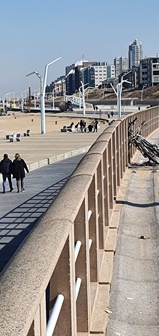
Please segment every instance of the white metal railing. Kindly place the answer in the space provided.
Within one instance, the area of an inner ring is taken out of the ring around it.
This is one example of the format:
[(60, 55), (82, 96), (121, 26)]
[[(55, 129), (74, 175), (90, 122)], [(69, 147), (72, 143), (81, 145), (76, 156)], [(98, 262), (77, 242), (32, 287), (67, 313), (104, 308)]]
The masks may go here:
[(75, 288), (76, 296), (76, 300), (77, 300), (80, 288), (81, 284), (81, 278), (78, 277), (76, 280)]
[(76, 261), (81, 247), (81, 241), (77, 241), (75, 245), (75, 251), (74, 249), (75, 257), (75, 263)]
[(47, 325), (46, 336), (53, 336), (54, 329), (55, 329), (58, 318), (63, 304), (64, 298), (65, 297), (61, 294), (59, 294), (57, 298), (53, 308)]
[[(69, 96), (65, 95), (65, 101), (68, 102), (66, 101), (71, 101), (72, 104), (79, 106), (79, 108), (83, 108), (83, 99), (80, 97), (78, 97), (74, 95)], [(92, 108), (94, 106), (90, 103), (85, 102), (85, 106), (88, 108)]]
[(88, 222), (90, 220), (92, 213), (92, 211), (90, 210), (88, 210)]
[(90, 249), (92, 244), (92, 240), (90, 238), (89, 240), (89, 249)]

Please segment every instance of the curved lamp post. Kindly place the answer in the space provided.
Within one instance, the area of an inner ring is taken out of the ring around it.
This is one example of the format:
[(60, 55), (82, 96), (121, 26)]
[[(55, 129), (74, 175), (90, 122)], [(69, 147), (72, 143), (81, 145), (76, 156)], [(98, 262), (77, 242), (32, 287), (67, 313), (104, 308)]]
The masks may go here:
[(85, 116), (85, 107), (86, 109), (85, 102), (85, 91), (84, 86), (88, 85), (90, 83), (83, 84), (82, 80), (81, 82), (80, 80), (81, 84), (81, 87), (80, 85), (79, 89), (82, 88), (82, 94), (83, 108), (83, 116)]
[(147, 86), (147, 84), (143, 84), (143, 86), (141, 92), (141, 102), (143, 99), (143, 94), (144, 88), (148, 87)]
[(52, 64), (61, 59), (61, 57), (58, 58), (47, 64), (46, 63), (44, 74), (44, 80), (43, 78), (41, 74), (40, 74), (36, 71), (34, 71), (26, 75), (26, 77), (27, 77), (35, 73), (40, 80), (40, 101), (41, 119), (41, 134), (45, 134), (46, 130), (45, 129), (45, 92), (47, 76), (48, 71), (48, 67)]
[(121, 116), (121, 100), (122, 86), (123, 82), (125, 82), (131, 84), (132, 84), (131, 82), (127, 80), (123, 80), (123, 76), (121, 79), (121, 82), (117, 84), (117, 89), (116, 91), (114, 87), (111, 82), (110, 84), (114, 91), (117, 97), (117, 105), (118, 117), (120, 120)]

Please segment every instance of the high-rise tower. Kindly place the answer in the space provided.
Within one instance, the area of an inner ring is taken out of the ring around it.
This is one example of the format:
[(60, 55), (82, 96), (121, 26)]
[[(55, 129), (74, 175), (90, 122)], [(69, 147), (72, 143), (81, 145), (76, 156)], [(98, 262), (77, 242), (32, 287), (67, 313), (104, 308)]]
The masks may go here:
[(136, 38), (131, 45), (129, 45), (128, 57), (129, 65), (129, 69), (132, 69), (133, 66), (138, 66), (140, 62), (140, 59), (144, 58), (143, 57), (142, 45), (141, 42), (139, 42)]

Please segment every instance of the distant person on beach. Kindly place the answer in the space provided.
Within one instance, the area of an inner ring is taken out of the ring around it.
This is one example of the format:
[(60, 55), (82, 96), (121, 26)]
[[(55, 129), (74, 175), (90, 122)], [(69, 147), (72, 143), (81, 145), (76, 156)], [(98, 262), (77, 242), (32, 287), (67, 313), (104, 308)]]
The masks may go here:
[(3, 193), (7, 192), (6, 191), (6, 179), (8, 179), (10, 190), (11, 193), (13, 189), (12, 184), (11, 176), (12, 168), (12, 161), (9, 159), (8, 154), (4, 154), (3, 159), (0, 163), (0, 171), (2, 174), (3, 181), (2, 183), (3, 189)]
[(80, 124), (80, 128), (81, 132), (84, 132), (85, 131), (86, 123), (85, 121), (81, 119), (79, 123)]
[(28, 174), (29, 172), (28, 168), (24, 160), (21, 158), (19, 153), (16, 153), (15, 156), (15, 158), (13, 162), (12, 168), (13, 178), (17, 179), (16, 180), (17, 190), (18, 194), (21, 186), (21, 192), (25, 190), (24, 187), (25, 169)]
[(98, 126), (98, 121), (99, 120), (95, 119), (94, 126), (94, 132), (97, 132)]

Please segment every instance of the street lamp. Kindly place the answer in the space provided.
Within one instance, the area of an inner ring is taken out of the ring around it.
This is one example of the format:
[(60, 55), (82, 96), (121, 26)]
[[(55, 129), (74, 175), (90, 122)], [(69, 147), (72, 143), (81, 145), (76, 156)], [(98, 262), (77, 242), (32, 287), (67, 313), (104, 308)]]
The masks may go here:
[(120, 120), (121, 116), (121, 100), (122, 86), (123, 82), (125, 82), (131, 84), (132, 84), (131, 82), (127, 80), (123, 80), (123, 77), (121, 77), (121, 82), (117, 84), (117, 89), (116, 91), (112, 83), (110, 83), (110, 84), (114, 91), (117, 97), (117, 105), (118, 117)]
[(26, 94), (28, 91), (29, 90), (26, 90), (22, 91), (21, 97), (22, 95), (21, 104), (21, 109), (23, 112), (24, 104), (24, 98), (25, 100), (25, 104), (26, 102)]
[(148, 87), (147, 86), (147, 84), (143, 84), (143, 86), (141, 92), (141, 102), (143, 99), (143, 94), (144, 88)]
[(86, 109), (85, 102), (85, 91), (84, 86), (88, 85), (88, 83), (84, 84), (82, 83), (84, 82), (80, 81), (81, 83), (81, 85), (79, 89), (82, 88), (82, 94), (83, 108), (83, 116), (85, 116), (85, 107)]
[(45, 92), (47, 76), (48, 71), (48, 67), (52, 64), (61, 59), (61, 57), (58, 58), (47, 64), (46, 63), (44, 74), (44, 80), (43, 78), (41, 74), (40, 74), (36, 71), (34, 71), (26, 75), (26, 77), (27, 77), (35, 73), (40, 80), (40, 101), (41, 119), (41, 134), (45, 134)]

